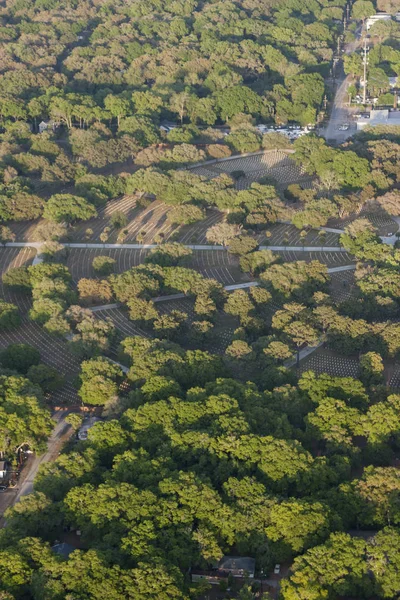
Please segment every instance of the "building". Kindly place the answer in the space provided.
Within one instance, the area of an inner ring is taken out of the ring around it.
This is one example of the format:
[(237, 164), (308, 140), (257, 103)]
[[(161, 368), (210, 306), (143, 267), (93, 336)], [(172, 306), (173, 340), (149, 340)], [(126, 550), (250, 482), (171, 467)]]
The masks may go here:
[(373, 15), (366, 20), (366, 27), (367, 31), (369, 31), (373, 25), (379, 21), (389, 21), (393, 18), (390, 14), (381, 12), (383, 13), (378, 13), (374, 15)]
[(48, 122), (42, 121), (38, 124), (39, 133), (42, 133), (48, 129)]
[(191, 570), (191, 576), (192, 582), (206, 581), (212, 585), (221, 583), (219, 581), (227, 581), (230, 576), (232, 577), (244, 579), (245, 578), (253, 579), (255, 574), (255, 559), (248, 557), (223, 556), (217, 565), (213, 568), (209, 570), (201, 570), (195, 568)]
[(244, 578), (242, 577), (254, 578), (255, 568), (255, 559), (248, 557), (240, 557), (224, 556), (220, 561), (218, 567), (219, 570), (230, 573), (234, 577)]
[(51, 120), (49, 121), (41, 121), (38, 126), (38, 130), (40, 134), (46, 131), (50, 130), (54, 132), (60, 124)]
[(2, 480), (6, 477), (7, 471), (7, 466), (6, 461), (0, 461), (0, 480)]
[(371, 127), (383, 125), (390, 126), (400, 126), (400, 111), (397, 111), (385, 109), (386, 110), (373, 110), (369, 112), (369, 117), (361, 116), (357, 121), (357, 131), (362, 130), (369, 125)]

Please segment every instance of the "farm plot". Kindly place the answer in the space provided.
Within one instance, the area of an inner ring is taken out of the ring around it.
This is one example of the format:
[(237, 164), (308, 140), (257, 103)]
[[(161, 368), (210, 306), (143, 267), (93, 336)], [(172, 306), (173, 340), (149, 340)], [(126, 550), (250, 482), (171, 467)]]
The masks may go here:
[(300, 250), (301, 251), (273, 251), (281, 257), (283, 262), (305, 261), (308, 262), (315, 260), (327, 265), (328, 268), (344, 266), (354, 264), (355, 260), (353, 256), (346, 252), (330, 251), (326, 250), (309, 252)]
[[(29, 296), (9, 289), (0, 281), (0, 295), (4, 300), (16, 304), (19, 308), (22, 321), (21, 326), (16, 330), (2, 332), (0, 336), (0, 350), (5, 348), (11, 343), (27, 343), (38, 349), (41, 355), (41, 361), (55, 368), (66, 377), (66, 383), (63, 389), (56, 394), (54, 399), (72, 402), (76, 400), (76, 393), (70, 381), (75, 377), (79, 370), (79, 361), (71, 354), (65, 341), (49, 334), (39, 325), (30, 321), (27, 315), (31, 305)], [(0, 248), (0, 269), (3, 274), (13, 267), (26, 266), (32, 263), (36, 251), (30, 248)]]
[(343, 271), (330, 274), (331, 279), (330, 284), (330, 295), (333, 301), (339, 303), (349, 299), (355, 291), (355, 282), (354, 273), (353, 269), (348, 271)]
[(92, 265), (94, 258), (98, 256), (107, 256), (115, 260), (115, 273), (121, 273), (128, 270), (133, 267), (143, 263), (149, 251), (145, 248), (141, 249), (127, 249), (119, 248), (115, 249), (99, 248), (68, 248), (67, 266), (70, 270), (75, 285), (81, 278), (93, 278), (97, 277)]
[(306, 371), (311, 370), (318, 374), (326, 373), (332, 376), (341, 377), (350, 377), (357, 378), (359, 375), (359, 361), (355, 358), (339, 356), (332, 351), (320, 348), (300, 362), (298, 371), (302, 373)]
[[(115, 272), (120, 273), (140, 264), (144, 263), (145, 258), (150, 250), (146, 249), (132, 249), (118, 248), (114, 249), (100, 248), (69, 248), (67, 265), (70, 270), (75, 284), (82, 278), (95, 278), (96, 274), (92, 266), (93, 259), (97, 256), (104, 255), (111, 257), (116, 261)], [(222, 248), (221, 250), (195, 250), (185, 266), (200, 272), (204, 277), (215, 279), (224, 285), (245, 282), (250, 280), (249, 276), (240, 270), (238, 259)]]
[(291, 224), (281, 223), (275, 223), (277, 224), (272, 224), (267, 227), (264, 239), (261, 243), (262, 245), (266, 239), (269, 245), (278, 246), (300, 246), (335, 247), (339, 247), (339, 234), (331, 232), (327, 232), (323, 233), (318, 230), (310, 230), (303, 239), (300, 235), (300, 230)]
[(377, 229), (378, 235), (385, 236), (396, 233), (400, 226), (393, 220), (391, 216), (384, 211), (375, 211), (367, 208), (356, 215), (352, 215), (341, 220), (339, 219), (332, 219), (328, 222), (328, 226), (334, 228), (338, 227), (343, 229), (355, 220), (361, 218), (367, 218)]
[(272, 150), (248, 156), (239, 156), (233, 159), (225, 160), (220, 161), (211, 165), (202, 165), (192, 168), (193, 171), (208, 178), (212, 178), (221, 173), (233, 174), (231, 173), (242, 171), (245, 175), (237, 180), (236, 185), (237, 189), (247, 189), (254, 182), (258, 181), (266, 176), (274, 179), (279, 187), (286, 187), (292, 183), (310, 182), (310, 178), (293, 160), (288, 153), (281, 150)]

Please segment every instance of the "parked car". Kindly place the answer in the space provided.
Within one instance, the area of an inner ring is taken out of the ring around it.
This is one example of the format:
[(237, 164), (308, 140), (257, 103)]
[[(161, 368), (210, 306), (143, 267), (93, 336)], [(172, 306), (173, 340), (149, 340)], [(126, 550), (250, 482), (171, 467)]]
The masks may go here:
[(276, 564), (274, 568), (274, 574), (280, 574), (280, 570), (281, 566), (280, 564)]

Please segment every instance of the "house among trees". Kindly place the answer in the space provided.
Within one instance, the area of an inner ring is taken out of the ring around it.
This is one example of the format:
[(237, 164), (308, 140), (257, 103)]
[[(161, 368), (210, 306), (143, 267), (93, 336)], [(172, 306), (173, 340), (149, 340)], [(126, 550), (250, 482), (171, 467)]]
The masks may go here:
[(253, 579), (255, 572), (255, 558), (247, 557), (223, 556), (216, 567), (209, 570), (192, 569), (191, 574), (192, 582), (206, 581), (211, 584), (219, 584), (221, 581), (228, 580), (229, 576), (237, 578), (248, 578)]
[(50, 130), (54, 131), (58, 126), (58, 123), (55, 122), (51, 120), (49, 121), (41, 121), (38, 126), (38, 129), (40, 134), (50, 129)]

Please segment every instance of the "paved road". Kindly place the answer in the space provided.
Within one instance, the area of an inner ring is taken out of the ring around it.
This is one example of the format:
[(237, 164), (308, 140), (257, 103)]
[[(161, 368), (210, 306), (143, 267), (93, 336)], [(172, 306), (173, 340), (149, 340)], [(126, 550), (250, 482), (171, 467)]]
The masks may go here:
[(346, 265), (337, 267), (327, 268), (328, 274), (346, 271), (351, 270), (355, 270), (356, 266), (357, 265), (354, 264), (350, 265)]
[(32, 493), (34, 479), (41, 464), (55, 460), (59, 454), (63, 445), (72, 433), (72, 427), (65, 422), (65, 418), (71, 410), (67, 409), (58, 411), (52, 416), (56, 423), (55, 427), (47, 442), (47, 451), (41, 455), (35, 455), (30, 463), (27, 467), (28, 471), (26, 473), (22, 484), (20, 487), (13, 503), (17, 502), (22, 496)]
[[(251, 281), (249, 282), (241, 283), (223, 286), (226, 291), (232, 291), (240, 289), (246, 289), (260, 285), (259, 281)], [(177, 293), (168, 295), (155, 297), (151, 300), (156, 303), (181, 299), (189, 297), (183, 293)], [(109, 310), (114, 310), (122, 305), (118, 303), (112, 303), (88, 308), (94, 313)], [(352, 270), (356, 268), (355, 263), (350, 265), (344, 265), (337, 267), (328, 268), (327, 270), (328, 274)]]
[(259, 248), (260, 250), (283, 251), (306, 252), (348, 252), (345, 248), (339, 246), (335, 247), (319, 246), (275, 246), (272, 245), (268, 246), (260, 246)]
[[(336, 92), (331, 112), (329, 123), (322, 135), (328, 140), (335, 140), (338, 144), (342, 143), (356, 132), (356, 126), (352, 117), (353, 113), (357, 112), (357, 107), (349, 107), (349, 99), (347, 91), (349, 86), (352, 82), (351, 76), (346, 76), (343, 67), (343, 61), (340, 60), (337, 67), (337, 85)], [(361, 39), (362, 29), (360, 26), (356, 33), (356, 40), (347, 44), (344, 49), (344, 54), (350, 54), (356, 51), (360, 47)], [(341, 131), (337, 128), (344, 123), (350, 123), (350, 128), (346, 131)]]
[(3, 516), (5, 511), (14, 505), (23, 497), (33, 492), (33, 486), (34, 480), (41, 464), (55, 460), (58, 456), (64, 444), (73, 433), (72, 427), (65, 423), (65, 418), (72, 409), (64, 409), (54, 412), (53, 417), (56, 424), (54, 429), (47, 442), (47, 449), (45, 453), (41, 455), (30, 455), (21, 473), (19, 487), (13, 489), (9, 489), (0, 496), (0, 528), (6, 526), (6, 522)]
[[(322, 338), (316, 346), (308, 346), (300, 350), (299, 357), (299, 361), (303, 360), (305, 358), (322, 346), (325, 341), (325, 338)], [(288, 359), (288, 360), (284, 362), (284, 366), (288, 368), (292, 367), (292, 366), (296, 365), (297, 361), (297, 354), (294, 358)]]

